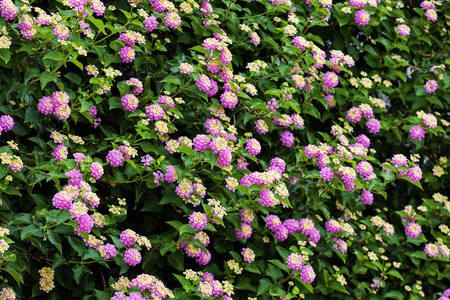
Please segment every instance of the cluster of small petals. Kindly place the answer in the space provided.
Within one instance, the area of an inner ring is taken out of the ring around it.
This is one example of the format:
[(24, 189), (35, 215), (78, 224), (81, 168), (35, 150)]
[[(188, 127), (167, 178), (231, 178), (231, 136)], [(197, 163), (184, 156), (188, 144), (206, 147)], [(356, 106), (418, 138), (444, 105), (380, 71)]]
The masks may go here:
[(373, 116), (373, 110), (372, 108), (369, 104), (365, 103), (364, 103), (359, 106), (359, 107), (361, 110), (361, 111), (365, 117), (370, 118)]
[(424, 138), (426, 133), (424, 128), (422, 126), (418, 125), (414, 126), (410, 129), (410, 137), (415, 140), (419, 141), (423, 139)]
[(119, 54), (121, 58), (123, 63), (127, 63), (132, 62), (135, 58), (135, 50), (132, 48), (128, 46), (125, 46), (119, 50), (118, 53)]
[(365, 161), (360, 161), (362, 162), (359, 162), (356, 168), (356, 170), (359, 174), (362, 177), (367, 180), (370, 180), (371, 176), (373, 172), (373, 168), (371, 164), (369, 162)]
[(154, 104), (149, 106), (146, 108), (146, 114), (150, 121), (157, 121), (163, 118), (165, 114), (165, 113), (162, 107), (158, 104)]
[(109, 163), (110, 161), (110, 163), (112, 167), (116, 167), (120, 166), (123, 162), (125, 158), (121, 151), (117, 150), (110, 150), (106, 158)]
[(241, 254), (244, 258), (244, 261), (248, 261), (246, 262), (251, 263), (253, 262), (255, 258), (255, 254), (253, 250), (249, 248), (243, 248), (241, 252)]
[(7, 20), (13, 20), (17, 17), (18, 9), (11, 0), (2, 0), (0, 3), (0, 15)]
[(418, 224), (414, 222), (409, 222), (405, 229), (405, 234), (409, 236), (411, 238), (416, 238), (421, 234), (422, 230), (421, 226)]
[(403, 36), (409, 36), (411, 32), (411, 30), (409, 26), (405, 24), (403, 24), (399, 25), (396, 29), (397, 33)]
[(283, 225), (281, 221), (277, 215), (270, 215), (266, 217), (266, 225), (265, 225), (270, 231), (274, 232), (278, 230), (280, 226), (282, 226)]
[(307, 218), (304, 218), (300, 220), (300, 226), (302, 234), (310, 234), (315, 230), (314, 223), (311, 219)]
[(314, 280), (316, 276), (316, 275), (313, 269), (310, 265), (305, 265), (302, 270), (300, 277), (301, 280), (306, 283), (312, 283)]
[(333, 244), (333, 247), (340, 250), (343, 253), (347, 253), (348, 247), (346, 242), (341, 239), (336, 238), (332, 239), (337, 243)]
[(55, 25), (53, 30), (52, 33), (57, 36), (58, 39), (60, 39), (64, 40), (68, 38), (69, 34), (69, 28), (63, 24), (59, 23)]
[(65, 191), (60, 191), (54, 195), (52, 202), (55, 207), (60, 209), (65, 210), (71, 208), (72, 204), (72, 196), (68, 193)]
[(417, 165), (412, 166), (414, 167), (410, 167), (407, 173), (408, 178), (413, 182), (417, 182), (421, 180), (422, 178), (422, 172), (419, 166)]
[(201, 242), (204, 246), (208, 246), (210, 242), (210, 238), (209, 237), (205, 232), (201, 231), (195, 235), (194, 238)]
[(350, 0), (349, 3), (349, 5), (357, 8), (364, 8), (364, 7), (366, 3), (366, 1), (364, 0)]
[(424, 87), (427, 92), (431, 94), (432, 93), (436, 91), (439, 87), (439, 86), (436, 80), (432, 79), (430, 79), (425, 83)]
[(247, 209), (241, 209), (240, 213), (239, 214), (243, 223), (247, 223), (250, 224), (254, 219), (254, 215), (252, 211)]
[(51, 97), (44, 96), (44, 97), (39, 100), (38, 107), (38, 111), (46, 115), (51, 114), (54, 112), (55, 108), (53, 105), (53, 101)]
[(366, 135), (362, 134), (356, 137), (356, 138), (358, 142), (362, 144), (363, 147), (368, 148), (370, 147), (370, 140)]
[(339, 233), (341, 229), (341, 225), (335, 220), (331, 219), (331, 220), (326, 222), (325, 225), (325, 229), (330, 232), (330, 233), (335, 234)]
[(310, 158), (316, 157), (320, 155), (320, 153), (319, 148), (315, 145), (310, 144), (306, 146), (304, 150), (306, 156)]
[(181, 19), (179, 15), (175, 12), (168, 12), (165, 17), (165, 21), (164, 26), (167, 27), (174, 29), (180, 26), (181, 24)]
[(0, 134), (1, 136), (1, 131), (7, 132), (11, 130), (14, 126), (15, 123), (14, 122), (13, 118), (9, 115), (2, 115), (0, 118)]
[(360, 199), (361, 203), (365, 204), (366, 205), (371, 205), (373, 202), (374, 196), (373, 198), (373, 193), (367, 190), (363, 190)]
[(135, 95), (129, 94), (127, 94), (122, 97), (122, 104), (125, 110), (127, 110), (133, 112), (135, 111), (139, 104), (139, 102)]
[(283, 225), (280, 225), (276, 232), (275, 230), (275, 232), (274, 235), (278, 242), (279, 241), (284, 241), (288, 238), (289, 232), (287, 228)]
[(117, 251), (116, 247), (112, 244), (108, 243), (108, 244), (98, 246), (97, 250), (99, 251), (101, 256), (105, 259), (107, 260), (108, 259), (116, 256), (117, 252)]
[(192, 195), (193, 191), (193, 189), (192, 185), (189, 181), (185, 180), (184, 180), (180, 182), (175, 190), (178, 196), (182, 197), (184, 200), (184, 198), (188, 198)]
[(438, 18), (436, 11), (433, 9), (428, 9), (424, 14), (427, 18), (429, 20), (433, 22), (436, 22), (437, 20), (437, 16)]
[(157, 20), (157, 18), (153, 16), (149, 16), (149, 17), (145, 19), (143, 23), (144, 23), (144, 27), (145, 29), (150, 31), (150, 32), (156, 29), (159, 23)]
[(197, 87), (198, 85), (199, 90), (204, 91), (209, 91), (211, 86), (211, 82), (209, 78), (206, 75), (202, 74), (201, 74), (197, 80), (196, 83)]
[(102, 176), (104, 172), (103, 165), (98, 162), (94, 162), (91, 164), (90, 171), (91, 169), (91, 174), (95, 179), (99, 180)]
[(194, 150), (202, 152), (211, 147), (211, 138), (206, 135), (200, 134), (193, 139)]
[(295, 84), (298, 89), (302, 89), (306, 86), (306, 82), (304, 77), (300, 75), (296, 74), (295, 74), (291, 76), (291, 78), (294, 82)]
[(437, 246), (436, 245), (432, 243), (427, 243), (424, 250), (426, 254), (430, 257), (435, 257), (439, 254), (439, 250)]
[(63, 144), (59, 144), (52, 153), (51, 153), (54, 158), (59, 162), (66, 159), (68, 154), (68, 150), (67, 149)]
[(283, 225), (287, 230), (289, 234), (291, 234), (297, 232), (301, 230), (300, 222), (294, 219), (288, 219), (284, 221)]
[(375, 134), (379, 132), (381, 128), (381, 124), (380, 123), (377, 119), (373, 118), (366, 123), (366, 127), (368, 128), (370, 132)]
[(209, 50), (214, 50), (218, 48), (219, 46), (219, 41), (217, 39), (213, 38), (208, 38), (204, 40), (202, 46), (203, 44), (204, 49)]
[(134, 231), (130, 229), (125, 229), (127, 230), (122, 231), (120, 235), (120, 241), (124, 247), (132, 247), (135, 243), (138, 237), (138, 235)]
[(300, 36), (297, 36), (293, 39), (292, 39), (291, 43), (301, 50), (301, 51), (305, 50), (308, 45), (309, 47), (309, 42), (304, 38)]
[(400, 154), (396, 154), (392, 157), (391, 161), (395, 166), (397, 168), (401, 166), (406, 166), (408, 164), (408, 160), (404, 155)]
[(302, 270), (303, 266), (304, 260), (301, 255), (295, 253), (291, 253), (286, 259), (287, 267), (294, 271)]
[(86, 214), (88, 211), (86, 204), (80, 201), (76, 201), (78, 202), (73, 203), (69, 211), (71, 215), (72, 218), (77, 220), (79, 219), (81, 215)]
[(278, 126), (289, 127), (289, 126), (292, 122), (292, 120), (290, 116), (286, 114), (284, 114), (280, 117), (278, 117), (274, 119), (274, 124)]
[(250, 225), (246, 223), (242, 223), (241, 226), (242, 231), (237, 228), (235, 228), (236, 236), (237, 238), (242, 239), (246, 239), (251, 237), (252, 233), (252, 229), (251, 225)]
[(260, 192), (260, 198), (259, 202), (264, 206), (268, 207), (272, 206), (276, 204), (278, 200), (275, 197), (272, 191), (266, 189), (262, 189)]
[(89, 233), (94, 225), (94, 221), (91, 216), (87, 214), (84, 214), (80, 216), (78, 220), (78, 230), (84, 232)]
[(330, 181), (334, 176), (334, 174), (332, 168), (328, 167), (323, 167), (319, 173), (322, 178), (323, 178), (324, 182)]
[(285, 171), (286, 165), (285, 161), (282, 159), (278, 157), (274, 157), (276, 158), (271, 159), (270, 164), (270, 168), (275, 168), (281, 173), (283, 173)]
[(98, 16), (102, 16), (104, 13), (106, 8), (102, 1), (100, 0), (92, 0), (89, 2), (89, 6), (93, 9), (93, 12)]
[(255, 125), (256, 131), (260, 134), (265, 134), (269, 132), (269, 129), (266, 122), (262, 119), (258, 119), (260, 120), (255, 121)]
[(365, 10), (359, 10), (359, 11), (355, 13), (355, 20), (358, 25), (363, 26), (367, 25), (369, 23), (370, 19), (370, 14)]
[(323, 77), (324, 82), (323, 83), (326, 88), (332, 88), (336, 87), (339, 83), (339, 79), (336, 73), (331, 71), (327, 71)]
[(221, 104), (230, 109), (232, 109), (236, 106), (238, 102), (238, 98), (236, 94), (235, 93), (226, 91), (220, 96)]
[(299, 115), (297, 114), (293, 114), (292, 116), (291, 114), (291, 119), (293, 123), (294, 124), (299, 128), (305, 127), (304, 126), (304, 122), (303, 118)]
[(177, 181), (178, 177), (178, 175), (174, 166), (172, 165), (170, 165), (166, 167), (166, 174), (164, 176), (165, 181), (169, 183)]
[(140, 253), (137, 249), (131, 248), (127, 250), (126, 250), (124, 254), (124, 261), (131, 266), (135, 266), (140, 263), (142, 258)]
[(261, 151), (261, 146), (259, 142), (255, 139), (253, 138), (251, 138), (247, 141), (246, 150), (248, 150), (250, 154), (254, 156), (258, 155)]
[(207, 223), (207, 218), (206, 214), (199, 212), (193, 212), (189, 217), (189, 223), (192, 228), (196, 230), (202, 230), (206, 227)]
[(348, 110), (347, 115), (348, 116), (346, 116), (348, 120), (354, 123), (361, 121), (362, 115), (362, 113), (361, 108), (357, 107), (352, 107), (352, 108)]
[(294, 134), (289, 131), (285, 131), (281, 133), (280, 138), (281, 141), (283, 146), (287, 147), (291, 147), (294, 143)]
[(181, 63), (180, 68), (179, 66), (180, 70), (180, 73), (184, 74), (188, 74), (188, 75), (194, 72), (195, 71), (192, 65), (191, 65), (187, 63)]
[(70, 186), (71, 185), (77, 187), (79, 187), (80, 184), (83, 179), (82, 176), (81, 172), (77, 169), (73, 169), (69, 171), (65, 173), (65, 176), (70, 178), (68, 182)]

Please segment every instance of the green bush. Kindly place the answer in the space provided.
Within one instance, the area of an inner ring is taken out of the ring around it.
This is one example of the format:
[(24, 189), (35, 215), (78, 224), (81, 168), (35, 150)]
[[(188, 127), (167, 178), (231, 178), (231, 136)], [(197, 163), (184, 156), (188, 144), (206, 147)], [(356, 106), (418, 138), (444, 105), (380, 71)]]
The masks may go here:
[(211, 0), (202, 2), (173, 0), (129, 1), (72, 0), (35, 2), (0, 0), (0, 137), (0, 198), (1, 299), (163, 299), (449, 299), (449, 226), (448, 176), (450, 79), (448, 72), (450, 5), (448, 1), (353, 0), (349, 2), (272, 0), (260, 1)]

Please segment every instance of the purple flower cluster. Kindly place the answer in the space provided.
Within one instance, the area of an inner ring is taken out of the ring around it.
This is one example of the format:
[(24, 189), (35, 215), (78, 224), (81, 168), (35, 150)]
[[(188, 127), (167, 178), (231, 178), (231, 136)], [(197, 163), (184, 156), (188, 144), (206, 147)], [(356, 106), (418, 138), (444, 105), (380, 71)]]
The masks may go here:
[(4, 130), (4, 132), (6, 132), (11, 131), (15, 123), (14, 122), (13, 118), (9, 115), (2, 115), (0, 118), (0, 136)]
[(68, 107), (69, 101), (69, 96), (64, 92), (57, 91), (53, 93), (51, 97), (45, 96), (39, 100), (38, 106), (38, 110), (42, 113), (46, 115), (51, 114), (55, 114), (60, 120), (69, 118), (71, 111), (69, 105)]
[(202, 230), (206, 227), (207, 223), (207, 218), (206, 214), (199, 212), (193, 212), (189, 217), (189, 224), (193, 229), (198, 230)]

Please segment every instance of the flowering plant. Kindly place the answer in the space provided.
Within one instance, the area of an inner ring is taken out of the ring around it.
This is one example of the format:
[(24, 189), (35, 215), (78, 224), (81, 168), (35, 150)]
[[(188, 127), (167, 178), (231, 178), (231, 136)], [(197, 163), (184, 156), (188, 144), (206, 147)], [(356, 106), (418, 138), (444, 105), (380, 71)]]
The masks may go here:
[(47, 2), (0, 0), (0, 159), (0, 225), (0, 299), (47, 297), (54, 299), (394, 299), (448, 299), (449, 226), (450, 206), (445, 184), (448, 180), (450, 78), (448, 52), (450, 3), (446, 1), (349, 0), (333, 3), (329, 0), (256, 0), (252, 1), (218, 0), (156, 0), (148, 1), (54, 0)]

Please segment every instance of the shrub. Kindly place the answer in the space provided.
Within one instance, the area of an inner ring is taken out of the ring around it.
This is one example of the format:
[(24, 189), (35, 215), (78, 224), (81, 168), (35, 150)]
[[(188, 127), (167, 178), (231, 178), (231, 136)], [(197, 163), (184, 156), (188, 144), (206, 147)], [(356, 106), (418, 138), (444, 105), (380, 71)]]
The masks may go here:
[(450, 6), (448, 2), (354, 1), (332, 3), (324, 0), (290, 1), (158, 1), (59, 1), (37, 2), (2, 0), (0, 4), (0, 85), (0, 133), (2, 137), (0, 175), (1, 207), (0, 250), (2, 257), (1, 298), (102, 299), (297, 299), (448, 299), (449, 226), (450, 206), (446, 189), (449, 146), (448, 114), (450, 78), (447, 72)]

